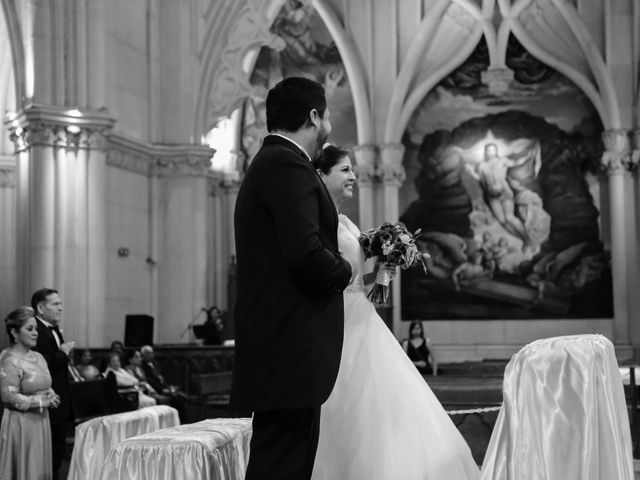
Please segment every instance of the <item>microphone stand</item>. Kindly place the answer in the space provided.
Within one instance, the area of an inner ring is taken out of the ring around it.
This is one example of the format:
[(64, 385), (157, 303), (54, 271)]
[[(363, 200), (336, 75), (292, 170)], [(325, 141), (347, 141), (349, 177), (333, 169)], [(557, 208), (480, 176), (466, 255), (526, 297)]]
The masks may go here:
[(187, 326), (182, 332), (180, 335), (180, 339), (182, 339), (187, 332), (191, 329), (198, 319), (202, 313), (203, 312), (207, 310), (203, 308), (195, 315)]

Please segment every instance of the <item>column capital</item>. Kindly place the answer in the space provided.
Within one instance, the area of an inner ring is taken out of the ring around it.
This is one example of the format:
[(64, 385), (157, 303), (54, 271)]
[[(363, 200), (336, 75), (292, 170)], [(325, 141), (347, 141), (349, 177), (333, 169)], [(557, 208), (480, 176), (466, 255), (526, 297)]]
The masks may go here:
[(356, 145), (353, 149), (356, 164), (355, 168), (357, 173), (358, 186), (370, 186), (377, 180), (376, 159), (378, 151), (377, 147), (372, 144), (363, 144), (361, 145)]
[(602, 132), (602, 138), (606, 151), (609, 151), (619, 153), (624, 153), (629, 151), (630, 147), (630, 143), (629, 132), (624, 129), (609, 129)]
[(631, 148), (632, 148), (627, 167), (632, 174), (637, 175), (640, 169), (640, 129), (635, 129), (630, 132), (631, 142)]
[(637, 175), (640, 169), (640, 150), (635, 150), (631, 151), (627, 158), (627, 163), (626, 161), (625, 166), (630, 173), (634, 175)]
[(630, 152), (624, 153), (605, 151), (602, 158), (601, 163), (603, 169), (609, 176), (622, 175), (629, 169), (630, 161)]
[(606, 173), (611, 176), (624, 174), (632, 163), (630, 148), (630, 143), (629, 132), (624, 129), (611, 129), (603, 131), (602, 137), (605, 148), (602, 158), (601, 164)]
[(238, 192), (241, 183), (241, 179), (240, 175), (238, 171), (231, 172), (226, 172), (221, 175), (220, 185), (226, 194), (233, 194)]
[(377, 167), (379, 175), (383, 183), (388, 186), (400, 187), (406, 178), (406, 173), (403, 164), (403, 158), (405, 150), (404, 144), (396, 143), (386, 143), (380, 145), (381, 164)]
[(10, 137), (14, 143), (17, 152), (26, 150), (37, 145), (66, 147), (88, 149), (106, 149), (107, 145), (106, 135), (112, 130), (115, 120), (105, 111), (93, 111), (47, 105), (31, 104), (18, 112), (7, 114), (5, 122), (10, 133)]
[(514, 71), (506, 67), (488, 67), (485, 71), (481, 72), (481, 82), (488, 86), (490, 93), (494, 95), (501, 95), (507, 92), (514, 78)]

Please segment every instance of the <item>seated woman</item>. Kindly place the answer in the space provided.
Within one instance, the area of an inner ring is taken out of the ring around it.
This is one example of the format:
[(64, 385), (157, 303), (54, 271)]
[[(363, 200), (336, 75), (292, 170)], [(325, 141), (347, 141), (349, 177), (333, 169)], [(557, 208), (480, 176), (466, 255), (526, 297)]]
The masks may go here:
[(144, 389), (139, 380), (128, 371), (121, 366), (119, 353), (113, 351), (109, 356), (109, 360), (107, 368), (104, 373), (105, 377), (111, 372), (114, 374), (118, 388), (134, 387), (138, 392), (139, 402), (139, 408), (156, 405), (156, 400), (144, 393)]
[(429, 347), (429, 340), (424, 338), (424, 330), (420, 321), (411, 321), (409, 328), (409, 338), (402, 341), (402, 347), (421, 374), (437, 374), (437, 365), (434, 360)]
[(612, 343), (602, 335), (585, 334), (541, 339), (528, 344), (512, 357), (505, 371), (503, 387), (503, 402), (485, 456), (481, 473), (481, 480), (534, 479), (552, 479), (575, 480), (607, 479), (634, 480), (630, 428), (624, 392)]
[(158, 404), (169, 404), (169, 398), (163, 394), (159, 393), (148, 383), (145, 372), (142, 367), (142, 356), (139, 350), (129, 351), (128, 356), (128, 363), (125, 369), (139, 381), (139, 384), (142, 389), (143, 393), (155, 399)]
[(76, 368), (81, 376), (86, 380), (92, 380), (101, 377), (101, 375), (97, 367), (92, 364), (92, 356), (90, 350), (86, 349), (82, 350), (79, 362)]
[(38, 335), (34, 310), (29, 307), (20, 307), (9, 314), (5, 320), (7, 332), (12, 345), (0, 353), (0, 397), (4, 407), (0, 431), (0, 478), (20, 480), (36, 479), (47, 480), (52, 479), (51, 435), (48, 409), (57, 407), (60, 402), (59, 396), (51, 389), (51, 378), (46, 361), (41, 354), (32, 350), (36, 343)]

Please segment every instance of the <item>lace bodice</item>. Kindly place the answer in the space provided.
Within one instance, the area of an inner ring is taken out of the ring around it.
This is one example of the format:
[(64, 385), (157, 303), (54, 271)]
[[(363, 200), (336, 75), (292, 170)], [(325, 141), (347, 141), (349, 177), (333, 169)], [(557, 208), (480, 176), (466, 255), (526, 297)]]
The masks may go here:
[(2, 402), (16, 409), (26, 411), (32, 406), (31, 396), (44, 394), (50, 390), (51, 384), (51, 377), (45, 359), (40, 353), (32, 351), (25, 355), (18, 355), (9, 348), (0, 353), (0, 395)]
[(340, 213), (339, 217), (338, 236), (338, 244), (344, 258), (348, 260), (356, 273), (355, 277), (345, 290), (345, 292), (354, 292), (364, 291), (363, 272), (363, 267), (364, 257), (359, 242), (360, 231), (356, 225), (344, 215)]

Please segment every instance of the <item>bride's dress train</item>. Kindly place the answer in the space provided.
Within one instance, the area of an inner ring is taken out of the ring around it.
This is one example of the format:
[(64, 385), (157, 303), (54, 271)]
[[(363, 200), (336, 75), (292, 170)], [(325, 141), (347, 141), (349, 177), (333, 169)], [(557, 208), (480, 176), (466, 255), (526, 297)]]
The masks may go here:
[(360, 273), (344, 293), (345, 311), (345, 332), (340, 368), (334, 389), (321, 411), (320, 434), (312, 480), (470, 480), (479, 478), (479, 470), (474, 461), (468, 446), (433, 393), (367, 298), (362, 281), (362, 254), (358, 241), (359, 229), (342, 214), (338, 234), (339, 243), (344, 256), (360, 267)]

